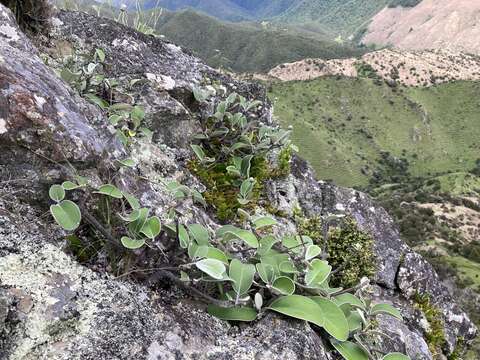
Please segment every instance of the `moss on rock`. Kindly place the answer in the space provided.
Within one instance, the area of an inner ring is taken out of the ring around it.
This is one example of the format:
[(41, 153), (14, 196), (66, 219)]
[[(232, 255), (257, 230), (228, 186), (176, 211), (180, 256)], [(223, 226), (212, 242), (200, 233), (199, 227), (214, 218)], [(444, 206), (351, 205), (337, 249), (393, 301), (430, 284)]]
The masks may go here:
[(221, 163), (215, 164), (212, 166), (205, 166), (201, 164), (196, 160), (191, 160), (187, 166), (190, 171), (200, 179), (207, 189), (203, 194), (207, 203), (213, 207), (219, 220), (223, 222), (234, 219), (237, 214), (237, 210), (241, 207), (247, 210), (255, 208), (263, 193), (264, 181), (270, 177), (270, 170), (266, 159), (259, 157), (253, 158), (250, 173), (251, 177), (256, 180), (250, 203), (245, 206), (241, 206), (237, 199), (239, 188), (235, 183), (239, 180), (226, 171), (226, 167), (231, 164)]
[[(425, 335), (426, 341), (432, 354), (435, 356), (442, 354), (442, 349), (446, 346), (446, 341), (441, 311), (431, 303), (429, 295), (425, 294), (419, 294), (417, 293), (414, 298), (414, 304), (424, 315), (429, 325), (429, 328)], [(454, 352), (450, 355), (453, 360), (457, 359)]]
[[(337, 269), (339, 271), (331, 277), (331, 286), (351, 287), (359, 283), (362, 277), (372, 278), (376, 270), (376, 261), (373, 248), (374, 242), (373, 238), (368, 234), (359, 230), (355, 221), (351, 218), (347, 218), (339, 227), (335, 228), (329, 232), (327, 244), (328, 260), (333, 269)], [(305, 218), (298, 215), (299, 211), (296, 211), (296, 220), (299, 234), (306, 235), (310, 237), (319, 243), (323, 241), (323, 222), (321, 217)]]

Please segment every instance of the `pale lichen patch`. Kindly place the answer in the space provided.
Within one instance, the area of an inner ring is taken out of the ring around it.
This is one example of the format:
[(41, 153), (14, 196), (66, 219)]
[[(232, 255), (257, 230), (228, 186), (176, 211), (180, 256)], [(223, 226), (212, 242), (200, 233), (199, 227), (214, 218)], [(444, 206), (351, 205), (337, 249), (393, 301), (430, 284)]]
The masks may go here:
[(46, 99), (40, 96), (38, 96), (35, 94), (34, 93), (34, 98), (37, 106), (38, 108), (43, 110), (43, 106), (46, 102)]
[(176, 84), (175, 80), (168, 76), (163, 75), (159, 74), (146, 73), (145, 75), (147, 79), (154, 83), (160, 88), (163, 90), (170, 90), (174, 89)]
[(20, 40), (20, 36), (18, 33), (16, 28), (8, 24), (2, 24), (4, 25), (0, 25), (0, 34), (7, 38), (7, 39), (12, 41), (16, 41)]
[(7, 123), (6, 122), (3, 118), (0, 118), (0, 134), (3, 134), (7, 132), (8, 131), (6, 127)]

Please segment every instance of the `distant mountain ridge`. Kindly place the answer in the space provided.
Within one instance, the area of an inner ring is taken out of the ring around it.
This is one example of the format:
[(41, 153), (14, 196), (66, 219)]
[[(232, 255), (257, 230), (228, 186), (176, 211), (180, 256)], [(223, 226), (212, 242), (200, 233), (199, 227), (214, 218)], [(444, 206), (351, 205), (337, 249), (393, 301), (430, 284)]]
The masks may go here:
[[(151, 9), (158, 6), (173, 11), (183, 10), (188, 8), (205, 13), (223, 20), (234, 21), (273, 19), (289, 23), (296, 22), (317, 23), (323, 26), (328, 25), (334, 31), (340, 33), (351, 32), (366, 22), (382, 9), (387, 6), (415, 6), (420, 0), (290, 0), (144, 0), (140, 0), (141, 6), (145, 9)], [(131, 8), (135, 8), (138, 0), (114, 0), (114, 5), (119, 6), (124, 4)]]
[[(408, 50), (443, 49), (468, 53), (480, 54), (480, 0), (303, 0), (143, 0), (143, 9), (150, 9), (157, 6), (173, 11), (179, 11), (189, 9), (214, 17), (220, 20), (234, 22), (250, 22), (254, 21), (267, 27), (291, 33), (292, 28), (301, 33), (321, 34), (323, 40), (334, 40), (341, 44), (362, 44), (368, 47), (380, 48), (390, 46)], [(198, 35), (194, 32), (189, 35), (184, 33), (182, 29), (176, 26), (181, 34), (165, 34), (172, 39), (196, 50)], [(300, 56), (325, 58), (323, 50), (319, 55), (307, 55), (305, 51), (294, 50), (295, 55), (287, 61), (300, 60)], [(138, 0), (114, 0), (115, 5), (125, 4), (134, 8)], [(231, 66), (232, 69), (242, 71), (256, 71), (260, 67), (244, 66)], [(267, 61), (262, 64), (261, 70), (268, 70), (268, 66), (275, 62)], [(225, 54), (225, 46), (222, 42), (218, 48)], [(220, 61), (213, 64), (221, 65)], [(217, 39), (221, 35), (214, 35)]]
[(161, 18), (157, 26), (157, 31), (168, 39), (192, 50), (200, 57), (206, 60), (209, 65), (215, 67), (221, 67), (238, 72), (267, 72), (276, 65), (286, 62), (295, 61), (310, 57), (320, 57), (324, 59), (344, 58), (363, 54), (364, 50), (345, 45), (339, 44), (318, 33), (311, 37), (306, 34), (294, 30), (286, 31), (273, 27), (264, 27), (259, 24), (251, 23), (224, 23), (218, 20), (191, 10), (185, 10), (178, 12), (166, 12)]
[[(298, 0), (145, 0), (141, 3), (144, 9), (151, 9), (158, 6), (165, 8), (171, 11), (175, 11), (191, 9), (205, 13), (223, 20), (232, 21), (236, 21), (257, 20), (263, 18), (270, 18), (282, 13)], [(114, 5), (119, 6), (123, 3), (132, 9), (136, 6), (136, 0), (115, 0)]]

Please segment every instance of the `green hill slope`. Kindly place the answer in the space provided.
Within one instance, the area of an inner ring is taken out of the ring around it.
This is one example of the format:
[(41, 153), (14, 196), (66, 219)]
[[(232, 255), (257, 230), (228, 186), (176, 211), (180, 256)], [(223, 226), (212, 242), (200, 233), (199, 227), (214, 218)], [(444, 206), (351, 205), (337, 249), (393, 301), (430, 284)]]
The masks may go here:
[(343, 46), (319, 34), (313, 35), (304, 33), (291, 29), (287, 31), (263, 27), (259, 24), (249, 23), (236, 24), (232, 23), (223, 23), (213, 18), (188, 10), (175, 13), (167, 13), (161, 18), (157, 28), (158, 32), (174, 42), (191, 49), (200, 57), (213, 67), (224, 67), (239, 72), (252, 72), (267, 71), (281, 63), (295, 61), (308, 57), (333, 58), (354, 56), (359, 54), (363, 51), (349, 46)]
[(333, 179), (336, 183), (348, 186), (365, 186), (375, 173), (385, 173), (388, 169), (402, 166), (402, 162), (408, 162), (410, 174), (423, 177), (439, 173), (471, 170), (480, 156), (480, 129), (478, 122), (480, 111), (480, 82), (457, 82), (426, 88), (393, 89), (383, 83), (375, 84), (374, 80), (330, 77), (304, 82), (275, 83), (270, 86), (270, 94), (275, 103), (275, 114), (284, 125), (294, 125), (293, 138), (300, 147), (302, 153), (313, 165), (320, 179)]
[(280, 19), (292, 23), (307, 23), (320, 24), (338, 35), (348, 36), (352, 35), (370, 20), (376, 14), (387, 5), (389, 4), (390, 0), (351, 0), (347, 1), (343, 0), (306, 0), (297, 2), (279, 16)]

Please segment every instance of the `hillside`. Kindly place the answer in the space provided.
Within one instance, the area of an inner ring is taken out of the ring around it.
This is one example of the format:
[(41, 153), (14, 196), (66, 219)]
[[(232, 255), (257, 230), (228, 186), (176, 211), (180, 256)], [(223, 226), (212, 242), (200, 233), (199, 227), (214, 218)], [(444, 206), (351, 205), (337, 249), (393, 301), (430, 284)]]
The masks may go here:
[[(281, 28), (285, 25), (314, 33), (327, 34), (329, 39), (340, 42), (351, 41), (374, 47), (389, 46), (411, 50), (436, 49), (480, 53), (480, 45), (478, 39), (480, 35), (480, 2), (470, 0), (300, 0), (263, 0), (259, 1), (243, 0), (144, 0), (141, 4), (144, 9), (151, 9), (157, 6), (173, 11), (191, 9), (224, 20), (237, 22), (267, 20)], [(125, 3), (133, 10), (138, 0), (114, 1), (117, 6)]]
[(326, 77), (308, 81), (274, 82), (269, 85), (270, 95), (275, 104), (275, 114), (285, 126), (293, 125), (293, 138), (300, 147), (302, 153), (312, 164), (320, 179), (331, 179), (344, 186), (366, 186), (370, 177), (384, 166), (380, 164), (392, 157), (408, 161), (411, 175), (424, 177), (447, 171), (466, 171), (475, 167), (475, 162), (480, 156), (480, 130), (478, 126), (480, 82), (454, 82), (426, 88), (393, 88), (382, 82), (378, 83), (373, 79), (359, 78)]
[(374, 16), (363, 38), (362, 42), (366, 44), (389, 45), (404, 49), (448, 49), (456, 51), (462, 51), (480, 54), (480, 2), (469, 0), (424, 0), (413, 8), (404, 8), (400, 7), (384, 9)]
[(269, 71), (268, 76), (285, 81), (314, 79), (318, 77), (336, 75), (351, 77), (363, 77), (378, 78), (406, 86), (427, 86), (457, 80), (480, 80), (480, 56), (442, 50), (409, 51), (392, 49), (386, 49), (364, 54), (361, 58), (325, 60), (321, 59), (306, 59), (292, 63), (282, 64)]
[[(191, 10), (184, 10), (175, 12), (163, 11), (157, 22), (153, 21), (149, 11), (141, 12), (140, 16), (150, 26), (154, 26), (157, 34), (192, 51), (214, 68), (221, 68), (236, 72), (265, 72), (282, 63), (295, 61), (312, 57), (325, 59), (346, 58), (363, 54), (366, 50), (349, 44), (340, 44), (330, 39), (330, 35), (321, 31), (317, 28), (313, 30), (306, 27), (279, 25), (272, 23), (243, 22), (239, 23), (219, 21), (213, 17)], [(103, 16), (110, 18), (118, 18), (118, 11), (107, 6), (94, 6), (93, 0), (82, 0), (75, 3), (67, 3), (63, 0), (56, 0), (60, 7), (77, 10), (82, 10), (96, 15), (98, 10)], [(132, 27), (138, 15), (136, 11), (128, 11), (129, 23)]]
[(243, 24), (223, 23), (213, 18), (191, 11), (188, 10), (174, 13), (167, 13), (161, 17), (156, 30), (168, 39), (194, 51), (200, 57), (213, 67), (221, 67), (238, 72), (257, 72), (266, 71), (283, 62), (299, 60), (309, 57), (320, 57), (326, 59), (354, 56), (364, 51), (345, 45), (341, 45), (319, 34), (309, 35), (292, 29), (287, 31), (251, 23)]
[(353, 0), (349, 1), (337, 0), (303, 0), (295, 3), (283, 13), (279, 15), (279, 20), (291, 23), (304, 23), (317, 24), (327, 28), (336, 36), (340, 35), (346, 38), (353, 36), (358, 30), (376, 14), (390, 2), (387, 0)]

